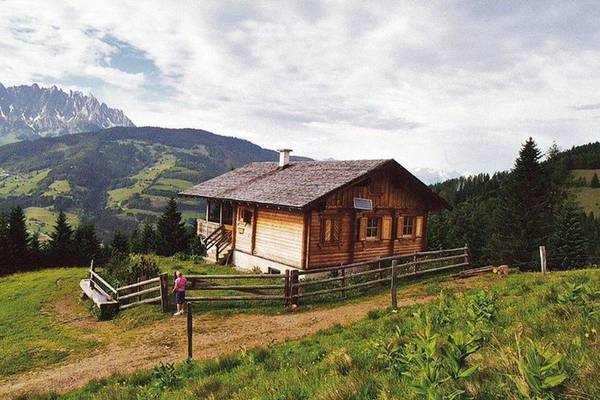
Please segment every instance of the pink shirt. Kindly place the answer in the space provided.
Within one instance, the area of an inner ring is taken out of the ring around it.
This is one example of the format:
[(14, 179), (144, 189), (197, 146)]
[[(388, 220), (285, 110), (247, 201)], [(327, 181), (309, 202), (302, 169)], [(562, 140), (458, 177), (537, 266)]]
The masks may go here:
[(176, 291), (181, 292), (185, 291), (187, 282), (187, 279), (184, 277), (178, 277), (175, 281), (175, 285)]

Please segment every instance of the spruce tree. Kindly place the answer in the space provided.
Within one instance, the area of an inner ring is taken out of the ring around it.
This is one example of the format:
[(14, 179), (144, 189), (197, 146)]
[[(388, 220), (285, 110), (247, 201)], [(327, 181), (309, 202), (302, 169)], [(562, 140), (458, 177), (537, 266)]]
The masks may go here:
[(115, 231), (110, 245), (112, 255), (119, 254), (125, 255), (129, 253), (129, 241), (127, 236), (123, 232), (119, 231)]
[(585, 234), (582, 225), (582, 216), (585, 216), (572, 201), (568, 201), (559, 212), (555, 222), (550, 258), (557, 261), (556, 262), (561, 269), (570, 269), (582, 266), (586, 262), (588, 246)]
[(591, 188), (600, 188), (600, 181), (598, 177), (597, 173), (594, 173), (594, 174), (591, 180), (590, 185)]
[(73, 231), (67, 220), (65, 213), (61, 211), (58, 216), (54, 227), (54, 231), (50, 234), (50, 239), (48, 245), (48, 250), (51, 262), (55, 265), (72, 265), (75, 260), (75, 255), (73, 237)]
[(531, 262), (537, 253), (539, 245), (543, 244), (549, 232), (549, 212), (551, 208), (549, 184), (548, 179), (540, 162), (541, 153), (533, 139), (529, 138), (520, 151), (509, 178), (503, 187), (499, 205), (499, 211), (494, 222), (498, 231), (495, 237), (496, 250), (504, 261), (515, 263), (524, 263)]
[(77, 252), (78, 262), (85, 265), (89, 264), (92, 259), (97, 258), (100, 254), (100, 242), (97, 237), (96, 232), (95, 225), (92, 221), (84, 220), (78, 226), (74, 234), (74, 241), (77, 247)]
[(154, 228), (152, 224), (146, 221), (143, 226), (141, 235), (140, 244), (140, 252), (145, 254), (152, 253), (156, 251), (156, 233)]
[(129, 238), (129, 248), (132, 253), (142, 253), (142, 247), (140, 233), (139, 229), (136, 226), (132, 231)]
[(29, 242), (29, 249), (31, 264), (33, 268), (39, 268), (43, 267), (43, 256), (42, 258), (43, 253), (41, 244), (39, 238), (39, 232), (34, 232), (36, 233), (32, 234)]
[(187, 247), (187, 239), (184, 224), (181, 219), (181, 214), (177, 208), (177, 204), (174, 198), (171, 198), (157, 224), (157, 252), (159, 255), (170, 256), (178, 252), (184, 251)]
[(8, 217), (8, 225), (6, 241), (8, 250), (8, 262), (16, 271), (30, 266), (29, 253), (29, 235), (26, 228), (26, 220), (23, 210), (20, 206), (16, 206), (11, 211)]

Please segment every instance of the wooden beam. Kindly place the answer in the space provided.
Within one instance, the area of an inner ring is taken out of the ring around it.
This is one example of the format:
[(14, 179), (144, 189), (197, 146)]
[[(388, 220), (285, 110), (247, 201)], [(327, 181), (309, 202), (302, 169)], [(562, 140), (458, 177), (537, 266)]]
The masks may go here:
[(255, 256), (256, 236), (256, 230), (258, 214), (258, 208), (255, 204), (253, 212), (252, 225), (251, 250), (251, 254)]
[(308, 267), (309, 259), (310, 237), (308, 233), (309, 232), (309, 228), (311, 221), (311, 211), (304, 211), (303, 226), (302, 240), (301, 259), (301, 264), (300, 264), (302, 268), (307, 269)]

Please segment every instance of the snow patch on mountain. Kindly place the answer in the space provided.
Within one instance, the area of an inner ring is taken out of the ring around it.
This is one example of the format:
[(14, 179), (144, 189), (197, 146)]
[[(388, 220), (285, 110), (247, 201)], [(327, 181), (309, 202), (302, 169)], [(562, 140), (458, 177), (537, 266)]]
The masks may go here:
[(96, 131), (117, 126), (134, 127), (133, 123), (121, 110), (111, 108), (97, 100), (93, 95), (75, 91), (66, 92), (55, 86), (48, 88), (41, 87), (37, 84), (6, 87), (0, 83), (0, 143), (4, 143), (22, 140), (31, 140), (43, 137), (58, 136), (89, 131)]

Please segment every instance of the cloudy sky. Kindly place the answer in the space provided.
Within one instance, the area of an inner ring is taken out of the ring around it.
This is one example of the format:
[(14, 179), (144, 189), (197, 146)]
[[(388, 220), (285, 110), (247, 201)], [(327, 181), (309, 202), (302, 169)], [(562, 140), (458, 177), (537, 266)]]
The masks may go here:
[(111, 106), (121, 108), (138, 126), (191, 127), (244, 138), (268, 148), (291, 147), (296, 153), (317, 158), (394, 158), (411, 169), (427, 168), (448, 173), (490, 172), (510, 168), (520, 144), (532, 135), (544, 150), (555, 140), (561, 148), (600, 139), (600, 2), (482, 2), (426, 2), (276, 1), (266, 2), (188, 1), (89, 1), (53, 2), (0, 1), (0, 82), (9, 85), (37, 83), (90, 92)]

